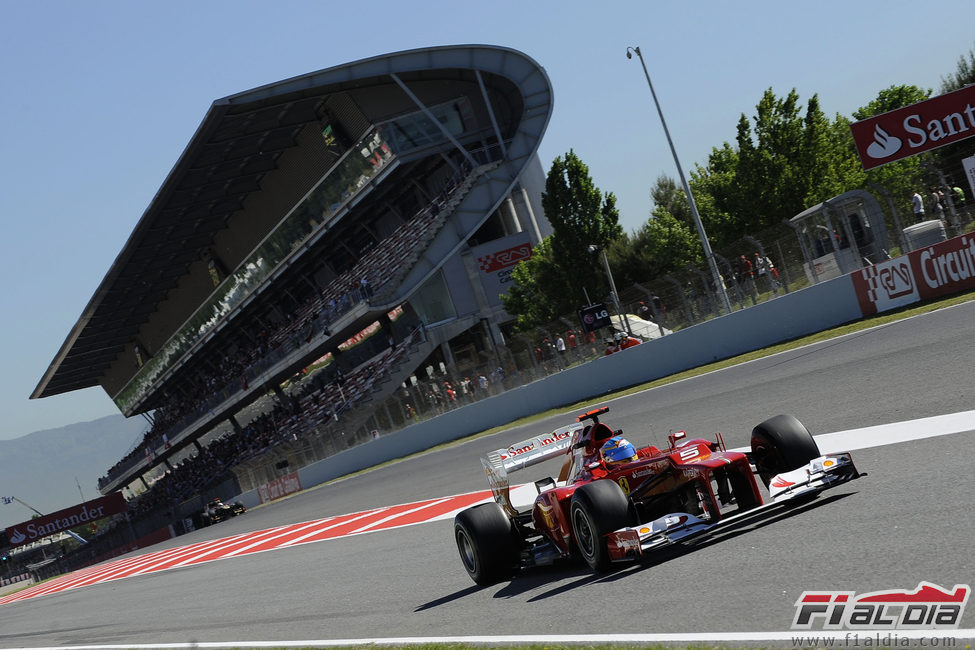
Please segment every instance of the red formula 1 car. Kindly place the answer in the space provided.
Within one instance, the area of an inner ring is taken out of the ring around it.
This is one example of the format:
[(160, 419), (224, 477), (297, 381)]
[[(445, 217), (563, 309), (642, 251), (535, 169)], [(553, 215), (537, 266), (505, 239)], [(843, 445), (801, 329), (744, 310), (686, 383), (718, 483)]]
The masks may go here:
[[(848, 453), (822, 455), (808, 430), (791, 415), (778, 415), (754, 427), (749, 452), (727, 451), (720, 433), (713, 440), (689, 439), (683, 431), (669, 436), (669, 448), (661, 450), (653, 446), (635, 448), (598, 418), (609, 410), (606, 406), (578, 416), (576, 424), (495, 451), (482, 460), (496, 501), (471, 507), (455, 515), (454, 535), (464, 567), (476, 584), (488, 585), (511, 577), (520, 569), (551, 564), (560, 559), (579, 556), (598, 572), (617, 562), (634, 560), (657, 548), (697, 538), (720, 527), (785, 503), (808, 500), (826, 489), (861, 477)], [(535, 482), (537, 495), (530, 509), (518, 509), (512, 502), (507, 474), (565, 454), (566, 458), (557, 479), (547, 478)], [(756, 477), (767, 487), (769, 498), (764, 500)]]

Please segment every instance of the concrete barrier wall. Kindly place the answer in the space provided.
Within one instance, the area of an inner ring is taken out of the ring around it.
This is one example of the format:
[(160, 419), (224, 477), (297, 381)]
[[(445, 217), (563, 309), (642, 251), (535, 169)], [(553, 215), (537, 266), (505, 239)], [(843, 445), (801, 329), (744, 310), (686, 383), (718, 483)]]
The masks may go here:
[[(298, 470), (302, 486), (307, 488), (338, 477), (507, 423), (522, 417), (652, 380), (860, 319), (862, 315), (851, 278), (847, 275), (681, 330), (672, 334), (555, 374), (545, 379), (457, 409), (361, 445)], [(260, 502), (255, 489), (238, 497), (250, 508)]]

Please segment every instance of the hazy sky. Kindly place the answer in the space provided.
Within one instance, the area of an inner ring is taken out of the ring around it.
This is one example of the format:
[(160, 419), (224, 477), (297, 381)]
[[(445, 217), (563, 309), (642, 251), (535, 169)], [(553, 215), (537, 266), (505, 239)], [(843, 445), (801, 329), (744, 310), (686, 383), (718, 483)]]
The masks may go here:
[(803, 103), (817, 93), (826, 114), (847, 116), (893, 84), (912, 84), (936, 90), (975, 45), (975, 3), (971, 0), (815, 2), (572, 1), (411, 2), (235, 1), (2, 0), (0, 138), (0, 220), (3, 236), (0, 353), (2, 364), (0, 440), (119, 412), (100, 387), (36, 401), (29, 396), (214, 100), (265, 84), (374, 55), (427, 46), (478, 43), (512, 47), (530, 55), (546, 69), (554, 88), (555, 110), (539, 152), (546, 172), (554, 158), (574, 148), (603, 192), (615, 192), (626, 230), (636, 230), (650, 214), (649, 189), (661, 174), (676, 177), (676, 170), (639, 63), (624, 56), (628, 44), (641, 47), (685, 172), (705, 161), (711, 148), (733, 140), (739, 114), (750, 115), (768, 87), (781, 97), (795, 87)]

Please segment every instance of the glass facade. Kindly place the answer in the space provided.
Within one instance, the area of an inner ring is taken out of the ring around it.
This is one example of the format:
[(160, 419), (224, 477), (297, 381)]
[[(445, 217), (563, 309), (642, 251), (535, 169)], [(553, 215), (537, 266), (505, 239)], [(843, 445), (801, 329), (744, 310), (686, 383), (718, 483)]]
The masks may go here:
[(421, 321), (427, 326), (456, 318), (456, 312), (445, 281), (442, 271), (437, 271), (410, 299), (410, 304), (419, 316)]
[[(131, 380), (112, 399), (123, 413), (130, 414), (170, 369), (174, 367), (201, 339), (209, 333), (271, 275), (280, 263), (343, 208), (371, 179), (396, 159), (396, 154), (422, 147), (442, 144), (448, 140), (441, 129), (422, 111), (415, 111), (376, 126), (350, 148), (299, 204), (292, 209), (237, 269), (221, 282), (212, 294), (168, 341), (145, 362)], [(477, 128), (469, 100), (462, 97), (429, 108), (430, 113), (454, 138)], [(425, 322), (435, 322), (452, 316), (452, 307), (441, 277), (439, 290), (429, 285), (420, 291), (430, 291)]]
[(122, 413), (129, 413), (165, 373), (172, 367), (203, 337), (210, 332), (255, 289), (310, 235), (325, 223), (374, 176), (396, 159), (377, 129), (370, 129), (326, 175), (301, 203), (293, 209), (238, 268), (216, 288), (214, 292), (154, 356), (148, 359), (132, 379), (113, 399)]
[[(435, 123), (423, 112), (415, 112), (384, 123), (379, 126), (383, 138), (397, 152), (401, 154), (410, 150), (442, 143), (446, 139), (439, 125)], [(474, 130), (476, 127), (469, 101), (462, 97), (429, 108), (430, 112), (443, 127), (454, 137), (459, 137), (468, 131)]]

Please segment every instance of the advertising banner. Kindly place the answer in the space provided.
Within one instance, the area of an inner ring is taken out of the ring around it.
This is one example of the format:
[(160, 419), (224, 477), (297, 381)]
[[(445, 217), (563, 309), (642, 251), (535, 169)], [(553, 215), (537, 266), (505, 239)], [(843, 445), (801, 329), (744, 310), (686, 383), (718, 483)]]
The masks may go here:
[(300, 479), (297, 473), (291, 473), (280, 477), (261, 485), (257, 488), (259, 499), (262, 504), (302, 490)]
[(498, 307), (501, 303), (499, 295), (507, 293), (508, 286), (511, 281), (511, 273), (514, 267), (520, 262), (531, 257), (532, 249), (528, 233), (523, 232), (499, 239), (472, 249), (472, 253), (479, 267), (481, 281), (489, 305)]
[(608, 309), (604, 303), (599, 303), (591, 305), (579, 310), (579, 315), (583, 328), (587, 332), (593, 332), (603, 327), (610, 326), (612, 322)]
[(126, 511), (126, 502), (120, 491), (96, 499), (12, 526), (5, 530), (11, 547), (15, 547), (40, 540), (45, 537), (57, 534), (78, 526), (89, 524), (106, 517)]
[(970, 201), (975, 202), (975, 156), (962, 159), (962, 165), (969, 184), (969, 192), (968, 196)]
[(867, 316), (917, 302), (964, 291), (975, 288), (975, 237), (968, 234), (913, 251), (906, 255), (854, 272), (852, 278), (862, 314)]
[(851, 124), (851, 129), (862, 164), (865, 170), (975, 136), (975, 84), (964, 88)]

